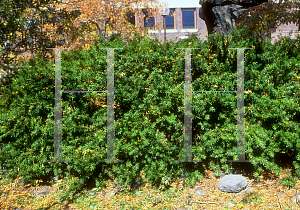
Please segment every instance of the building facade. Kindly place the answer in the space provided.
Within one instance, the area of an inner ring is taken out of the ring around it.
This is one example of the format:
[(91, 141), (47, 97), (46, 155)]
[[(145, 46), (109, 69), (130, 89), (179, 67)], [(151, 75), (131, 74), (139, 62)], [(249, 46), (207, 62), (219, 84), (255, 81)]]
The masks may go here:
[[(198, 0), (185, 0), (184, 2), (176, 0), (170, 0), (166, 2), (170, 10), (170, 14), (166, 18), (166, 40), (171, 40), (187, 38), (188, 34), (196, 34), (199, 38), (203, 40), (207, 40), (207, 30), (205, 22), (199, 16), (199, 10), (201, 6)], [(159, 22), (161, 27), (156, 27), (156, 30), (151, 30), (147, 33), (153, 38), (157, 37), (160, 41), (164, 40), (163, 18), (162, 14), (155, 17), (150, 17), (148, 16), (147, 12), (142, 8), (136, 12), (134, 19), (130, 19), (133, 25), (142, 27), (157, 26)], [(294, 31), (291, 37), (296, 38), (299, 34), (299, 27), (295, 24), (290, 24), (286, 25), (282, 25), (275, 29), (272, 35), (272, 43), (281, 35), (287, 35), (289, 32)], [(148, 21), (146, 17), (150, 18), (148, 19)]]
[[(188, 34), (196, 34), (202, 39), (206, 40), (207, 36), (206, 24), (199, 16), (199, 11), (200, 7), (187, 7), (183, 8), (170, 8), (170, 14), (166, 18), (166, 40), (172, 40), (186, 38)], [(138, 13), (137, 18), (136, 16), (137, 22), (137, 26), (145, 27), (149, 26), (153, 26), (157, 23), (161, 22), (161, 27), (156, 30), (151, 30), (148, 32), (150, 36), (154, 38), (156, 37), (160, 40), (164, 40), (163, 17), (164, 16), (160, 15), (155, 17), (152, 17), (147, 21), (145, 17), (143, 17), (146, 12), (142, 10), (142, 12)]]
[[(207, 38), (207, 31), (205, 22), (199, 17), (199, 10), (201, 6), (198, 0), (187, 0), (183, 2), (178, 0), (167, 0), (166, 3), (170, 10), (169, 16), (166, 16), (166, 40), (171, 40), (187, 38), (188, 34), (194, 34), (198, 35), (201, 39), (206, 40)], [(161, 27), (156, 27), (156, 30), (151, 30), (148, 32), (150, 36), (154, 38), (157, 37), (160, 41), (164, 40), (163, 18), (162, 14), (155, 17), (150, 17), (150, 20), (145, 20), (148, 15), (146, 11), (141, 8), (135, 15), (135, 25), (140, 27), (159, 26)]]

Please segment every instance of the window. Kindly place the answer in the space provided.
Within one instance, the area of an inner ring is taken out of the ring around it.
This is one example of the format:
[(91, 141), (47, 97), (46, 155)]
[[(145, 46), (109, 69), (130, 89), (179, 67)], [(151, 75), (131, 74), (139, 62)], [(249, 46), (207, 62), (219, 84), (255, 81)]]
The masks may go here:
[(174, 29), (174, 15), (175, 9), (170, 9), (169, 15), (165, 17), (166, 23), (166, 29)]
[(135, 14), (133, 12), (129, 11), (127, 12), (126, 13), (126, 19), (125, 17), (126, 21), (127, 21), (132, 24), (135, 25)]
[(182, 24), (183, 28), (195, 28), (195, 9), (182, 9)]
[(155, 25), (155, 18), (153, 17), (149, 17), (148, 12), (147, 10), (143, 10), (144, 20), (144, 27), (154, 27)]

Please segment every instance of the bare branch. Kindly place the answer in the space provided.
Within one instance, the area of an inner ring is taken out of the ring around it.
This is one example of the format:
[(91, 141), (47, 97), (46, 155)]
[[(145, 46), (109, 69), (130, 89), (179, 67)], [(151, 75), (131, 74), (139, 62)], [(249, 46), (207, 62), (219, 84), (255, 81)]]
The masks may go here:
[(6, 65), (7, 64), (1, 64), (0, 62), (0, 67), (2, 67), (5, 71), (3, 72), (8, 73), (10, 71), (14, 72), (14, 67)]

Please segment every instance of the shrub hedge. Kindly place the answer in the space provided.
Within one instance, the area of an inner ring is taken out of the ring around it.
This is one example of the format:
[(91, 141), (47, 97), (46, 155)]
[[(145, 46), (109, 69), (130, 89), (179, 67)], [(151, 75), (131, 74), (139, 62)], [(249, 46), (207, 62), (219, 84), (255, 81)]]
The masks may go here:
[(106, 50), (99, 48), (124, 48), (115, 50), (114, 57), (115, 85), (115, 152), (117, 160), (124, 160), (123, 163), (97, 162), (106, 158), (106, 119), (105, 94), (85, 93), (62, 94), (63, 125), (62, 148), (63, 159), (71, 162), (46, 162), (54, 157), (54, 75), (55, 65), (53, 60), (46, 60), (39, 56), (26, 62), (15, 74), (7, 75), (1, 85), (1, 91), (5, 93), (0, 96), (0, 141), (3, 145), (0, 156), (0, 162), (8, 169), (6, 177), (24, 176), (24, 179), (38, 179), (46, 175), (73, 176), (80, 178), (73, 183), (71, 190), (78, 189), (92, 179), (97, 187), (103, 187), (106, 183), (104, 177), (116, 178), (116, 182), (127, 185), (138, 179), (142, 180), (142, 173), (146, 177), (144, 181), (163, 186), (167, 185), (169, 180), (185, 173), (187, 184), (192, 184), (203, 175), (192, 167), (206, 168), (210, 167), (218, 172), (221, 168), (227, 170), (235, 163), (227, 162), (234, 159), (236, 154), (236, 103), (237, 97), (235, 93), (192, 93), (193, 159), (203, 161), (196, 163), (176, 163), (172, 160), (183, 160), (184, 150), (183, 128), (184, 124), (184, 50), (175, 48), (200, 48), (192, 50), (192, 67), (193, 91), (202, 90), (237, 90), (237, 50), (231, 50), (227, 48), (254, 48), (245, 52), (244, 60), (245, 78), (245, 160), (255, 160), (250, 165), (254, 168), (255, 176), (259, 176), (263, 170), (274, 170), (277, 176), (281, 169), (274, 161), (274, 153), (286, 153), (293, 154), (295, 171), (299, 174), (300, 144), (299, 71), (300, 60), (299, 43), (300, 39), (292, 40), (286, 37), (274, 44), (246, 38), (246, 29), (238, 31), (233, 29), (231, 37), (210, 35), (207, 41), (202, 41), (193, 35), (184, 40), (172, 42), (168, 41), (163, 43), (137, 35), (135, 39), (130, 39), (127, 44), (120, 38), (108, 41), (103, 40), (85, 51), (79, 48), (72, 51), (62, 51), (61, 65), (62, 73), (62, 90), (106, 90), (107, 60)]

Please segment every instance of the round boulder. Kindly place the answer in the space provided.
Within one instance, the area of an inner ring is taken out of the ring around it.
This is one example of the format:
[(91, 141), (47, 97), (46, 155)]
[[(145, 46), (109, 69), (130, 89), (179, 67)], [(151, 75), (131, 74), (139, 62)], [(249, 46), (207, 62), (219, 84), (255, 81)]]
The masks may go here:
[(243, 190), (247, 187), (247, 179), (244, 177), (240, 175), (225, 175), (221, 180), (220, 178), (218, 185), (218, 189), (222, 191), (223, 192), (233, 193), (237, 193)]

